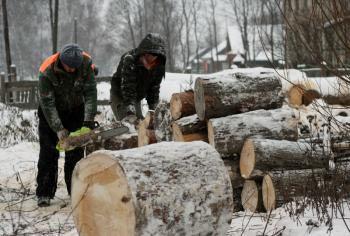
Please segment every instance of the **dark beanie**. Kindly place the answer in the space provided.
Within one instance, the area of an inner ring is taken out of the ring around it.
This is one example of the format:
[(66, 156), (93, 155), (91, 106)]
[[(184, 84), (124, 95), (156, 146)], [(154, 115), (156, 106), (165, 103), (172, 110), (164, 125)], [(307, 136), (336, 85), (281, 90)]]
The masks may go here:
[(61, 62), (68, 66), (72, 68), (77, 68), (81, 66), (83, 59), (83, 51), (81, 47), (77, 44), (75, 44), (71, 43), (71, 44), (64, 45), (60, 52), (60, 58)]

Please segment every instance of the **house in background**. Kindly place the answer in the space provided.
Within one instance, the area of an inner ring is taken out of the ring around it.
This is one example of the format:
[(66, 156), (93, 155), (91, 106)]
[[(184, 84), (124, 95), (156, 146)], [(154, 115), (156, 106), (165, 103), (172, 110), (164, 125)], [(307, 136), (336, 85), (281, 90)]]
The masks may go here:
[(263, 31), (267, 26), (258, 26), (254, 25), (255, 29), (251, 28), (249, 35), (249, 56), (244, 48), (241, 33), (237, 26), (231, 26), (227, 28), (226, 36), (225, 40), (218, 44), (217, 47), (201, 49), (198, 55), (198, 59), (196, 55), (191, 56), (188, 72), (195, 73), (211, 73), (222, 70), (239, 67), (254, 67), (258, 66), (269, 67), (278, 67), (279, 62), (283, 61), (281, 50), (281, 39), (283, 34), (281, 25), (276, 25), (274, 29), (273, 27), (274, 37), (271, 38), (275, 46), (279, 45), (279, 50), (270, 50), (269, 42), (271, 42), (271, 40), (267, 40)]

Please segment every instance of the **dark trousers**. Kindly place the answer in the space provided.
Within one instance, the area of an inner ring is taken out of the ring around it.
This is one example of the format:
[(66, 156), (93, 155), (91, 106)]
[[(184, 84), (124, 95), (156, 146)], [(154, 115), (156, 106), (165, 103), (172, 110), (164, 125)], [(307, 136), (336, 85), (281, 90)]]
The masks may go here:
[[(53, 198), (55, 194), (57, 186), (58, 170), (58, 163), (59, 153), (56, 147), (58, 140), (57, 134), (49, 126), (40, 106), (38, 110), (39, 124), (39, 136), (40, 148), (38, 166), (36, 195), (39, 197), (42, 196), (46, 196)], [(84, 117), (84, 106), (81, 106), (71, 111), (59, 112), (59, 116), (65, 128), (71, 132), (81, 128)], [(73, 170), (77, 162), (83, 157), (84, 153), (83, 148), (77, 148), (73, 150), (65, 152), (64, 176), (68, 193), (70, 196), (71, 188), (71, 179)]]

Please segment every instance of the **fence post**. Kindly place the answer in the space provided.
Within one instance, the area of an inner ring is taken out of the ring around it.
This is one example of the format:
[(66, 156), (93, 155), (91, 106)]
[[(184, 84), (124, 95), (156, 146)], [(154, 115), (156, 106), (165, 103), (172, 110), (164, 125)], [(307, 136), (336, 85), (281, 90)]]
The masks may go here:
[(2, 72), (0, 74), (0, 101), (1, 103), (5, 103), (6, 101), (5, 102), (6, 94), (6, 89), (5, 85), (6, 87), (5, 80), (5, 74), (6, 73)]

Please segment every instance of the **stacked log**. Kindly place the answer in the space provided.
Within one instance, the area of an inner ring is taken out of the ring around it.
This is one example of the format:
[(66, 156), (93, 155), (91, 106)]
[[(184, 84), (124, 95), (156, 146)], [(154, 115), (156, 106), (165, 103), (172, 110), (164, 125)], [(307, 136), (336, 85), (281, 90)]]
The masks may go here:
[(101, 151), (95, 152), (79, 162), (74, 171), (72, 179), (72, 204), (74, 221), (80, 235), (183, 235), (191, 233), (197, 235), (224, 235), (229, 230), (233, 210), (232, 189), (228, 173), (224, 171), (225, 167), (220, 155), (209, 145), (203, 142), (184, 143), (176, 142), (164, 142), (130, 150), (116, 151)]
[(248, 179), (251, 177), (253, 172), (261, 171), (284, 170), (293, 170), (319, 168), (328, 168), (328, 159), (325, 155), (323, 149), (315, 145), (311, 145), (310, 143), (282, 140), (260, 139), (252, 138), (245, 141), (241, 152), (240, 161), (240, 170), (243, 178)]
[(245, 139), (254, 136), (271, 139), (284, 140), (298, 140), (298, 119), (294, 113), (290, 108), (280, 108), (273, 110), (260, 110), (214, 119), (210, 119), (208, 123), (208, 134), (209, 142), (223, 157), (232, 155), (236, 153), (240, 153), (244, 143)]
[(262, 178), (258, 179), (260, 180), (245, 180), (242, 191), (241, 196), (241, 200), (244, 210), (248, 210), (253, 213), (256, 212), (263, 212), (264, 210), (263, 200), (262, 193), (261, 188), (262, 190)]
[(154, 112), (154, 126), (155, 134), (157, 142), (168, 141), (172, 141), (173, 138), (171, 125), (172, 123), (172, 119), (170, 111), (170, 106), (169, 102), (161, 101), (157, 106)]
[(138, 128), (138, 147), (145, 146), (151, 144), (158, 142), (157, 141), (155, 134), (154, 125), (154, 111), (150, 110), (146, 115), (144, 120), (141, 121)]
[(172, 125), (173, 135), (174, 141), (184, 142), (197, 141), (203, 141), (208, 142), (207, 125), (205, 121), (200, 121), (197, 115), (191, 115), (193, 116), (184, 117), (178, 120), (174, 121)]
[(177, 93), (173, 94), (170, 101), (170, 109), (171, 115), (173, 120), (177, 120), (181, 118), (182, 117), (190, 116), (196, 113), (195, 109), (194, 100), (194, 92), (192, 91), (185, 91), (187, 92)]
[(272, 74), (262, 75), (255, 77), (235, 73), (235, 74), (218, 75), (217, 77), (197, 78), (195, 85), (195, 106), (196, 112), (200, 120), (206, 120), (211, 118), (222, 117), (229, 115), (261, 109), (274, 109), (282, 107), (283, 97), (281, 94), (282, 85), (280, 80)]

